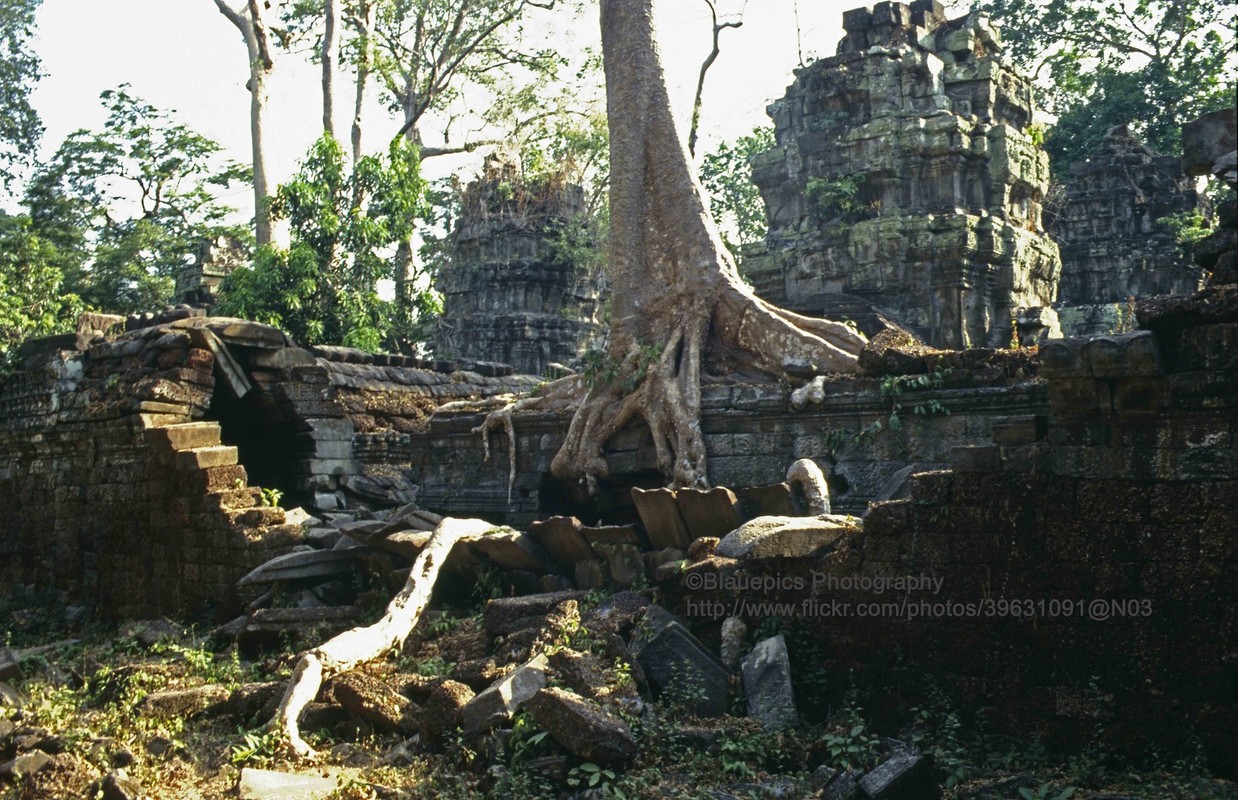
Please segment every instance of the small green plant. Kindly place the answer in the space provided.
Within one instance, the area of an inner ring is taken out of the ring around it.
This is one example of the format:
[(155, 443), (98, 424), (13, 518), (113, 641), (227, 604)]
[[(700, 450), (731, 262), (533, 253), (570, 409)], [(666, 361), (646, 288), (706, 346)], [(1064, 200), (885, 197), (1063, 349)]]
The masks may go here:
[[(858, 436), (874, 435), (887, 427), (892, 431), (901, 430), (903, 423), (901, 413), (904, 408), (902, 397), (905, 392), (939, 389), (952, 370), (948, 368), (935, 370), (931, 373), (920, 375), (905, 375), (887, 376), (881, 381), (880, 388), (881, 397), (890, 403), (890, 413), (886, 421), (878, 420), (865, 427)], [(912, 412), (918, 416), (950, 415), (949, 409), (937, 399), (930, 399), (912, 406)]]
[(835, 727), (823, 735), (823, 744), (837, 767), (850, 769), (866, 769), (876, 762), (878, 737), (869, 733), (858, 700), (854, 684), (848, 691), (844, 701), (844, 705), (835, 720)]
[(698, 709), (705, 701), (707, 696), (702, 676), (684, 662), (675, 662), (671, 668), (669, 681), (663, 692), (663, 700), (675, 715), (695, 715)]
[(1050, 783), (1045, 783), (1034, 790), (1026, 787), (1019, 789), (1019, 796), (1024, 800), (1069, 800), (1076, 794), (1077, 790), (1075, 787), (1067, 787), (1061, 790), (1055, 792)]
[(1028, 126), (1027, 132), (1034, 148), (1040, 148), (1044, 147), (1046, 130), (1044, 125), (1040, 123), (1034, 123)]
[(547, 753), (548, 749), (547, 745), (548, 733), (538, 727), (535, 721), (526, 712), (522, 711), (517, 713), (513, 723), (511, 736), (507, 743), (508, 765), (514, 768), (521, 767), (536, 758)]
[(260, 488), (261, 498), (261, 505), (265, 507), (278, 507), (284, 493), (282, 490), (275, 488)]
[(570, 769), (566, 780), (569, 786), (579, 789), (595, 789), (608, 787), (616, 781), (617, 775), (614, 771), (591, 762), (586, 762)]
[(952, 789), (966, 780), (969, 771), (966, 747), (962, 740), (962, 725), (958, 712), (954, 709), (945, 693), (935, 684), (931, 684), (926, 693), (928, 702), (913, 710), (916, 726), (920, 732), (915, 735), (914, 740), (924, 751), (932, 756), (934, 765), (945, 774), (945, 788)]
[(449, 676), (455, 668), (455, 663), (447, 661), (438, 655), (434, 657), (421, 659), (417, 663), (413, 665), (413, 669), (416, 674), (428, 677), (434, 677)]
[(475, 601), (484, 607), (487, 601), (500, 598), (505, 595), (502, 571), (490, 564), (485, 564), (477, 571), (472, 594)]
[(281, 748), (282, 740), (279, 731), (273, 729), (266, 731), (252, 731), (244, 732), (242, 742), (231, 747), (229, 751), (229, 761), (234, 765), (248, 765), (261, 767), (271, 763)]
[(805, 194), (819, 218), (825, 220), (837, 219), (848, 220), (853, 219), (863, 209), (859, 197), (863, 176), (858, 175), (845, 174), (832, 179), (819, 176), (810, 177), (805, 184)]
[(847, 430), (832, 428), (822, 432), (822, 446), (824, 451), (828, 456), (831, 461), (836, 461), (839, 452), (848, 444), (855, 440), (856, 434)]
[(639, 346), (620, 362), (604, 351), (600, 350), (591, 350), (586, 352), (583, 358), (584, 362), (583, 377), (590, 387), (601, 385), (609, 386), (625, 394), (631, 393), (643, 382), (652, 366), (658, 362), (662, 355), (663, 345), (657, 344), (644, 344)]

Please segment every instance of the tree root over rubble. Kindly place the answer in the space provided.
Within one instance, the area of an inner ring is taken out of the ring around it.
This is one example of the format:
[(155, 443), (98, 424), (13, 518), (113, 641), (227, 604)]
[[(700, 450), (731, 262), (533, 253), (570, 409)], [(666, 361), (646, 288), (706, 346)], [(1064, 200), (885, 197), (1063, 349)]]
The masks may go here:
[(496, 527), (484, 520), (445, 518), (439, 524), (414, 563), (405, 584), (390, 602), (383, 616), (370, 626), (350, 629), (302, 655), (297, 664), (274, 718), (269, 724), (281, 734), (294, 755), (304, 759), (314, 759), (318, 753), (300, 736), (299, 719), (306, 706), (313, 701), (325, 680), (373, 660), (401, 646), (415, 626), (429, 602), (439, 572), (456, 544), (481, 537)]

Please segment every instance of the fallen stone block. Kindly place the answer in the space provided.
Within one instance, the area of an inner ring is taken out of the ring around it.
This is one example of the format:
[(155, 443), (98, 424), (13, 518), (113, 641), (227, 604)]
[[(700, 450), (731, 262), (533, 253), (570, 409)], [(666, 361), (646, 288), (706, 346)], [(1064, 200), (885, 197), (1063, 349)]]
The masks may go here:
[(716, 487), (708, 490), (690, 489), (679, 489), (676, 493), (676, 500), (690, 538), (695, 539), (708, 536), (722, 537), (737, 528), (743, 521), (735, 494), (730, 489), (723, 487)]
[(541, 545), (560, 568), (572, 568), (577, 562), (594, 558), (588, 543), (581, 534), (581, 521), (575, 517), (557, 516), (548, 519), (534, 522), (529, 525), (529, 532)]
[(201, 686), (184, 689), (158, 691), (147, 695), (139, 704), (139, 712), (146, 716), (158, 719), (185, 718), (223, 707), (228, 701), (230, 693), (224, 686), (216, 684), (206, 684)]
[(505, 636), (524, 629), (540, 627), (545, 624), (547, 617), (565, 611), (567, 603), (578, 603), (586, 597), (584, 591), (565, 591), (494, 599), (488, 602), (483, 613), (483, 628), (489, 636)]
[(117, 769), (90, 784), (88, 795), (93, 800), (141, 800), (149, 795), (143, 792), (141, 785), (135, 780), (127, 776), (123, 769)]
[(540, 727), (547, 731), (552, 738), (570, 753), (591, 762), (606, 765), (624, 765), (633, 760), (637, 753), (637, 743), (630, 729), (623, 721), (584, 699), (561, 689), (543, 688), (528, 702), (528, 709)]
[(376, 541), (376, 547), (391, 553), (411, 560), (415, 560), (427, 543), (432, 534), (419, 530), (407, 530), (389, 534), (384, 538)]
[(700, 716), (715, 717), (725, 715), (729, 709), (729, 674), (722, 663), (682, 625), (674, 621), (666, 621), (649, 640), (638, 644), (635, 658), (656, 692), (674, 702), (684, 703)]
[(641, 550), (634, 544), (599, 544), (592, 547), (605, 561), (611, 589), (618, 591), (632, 588), (645, 574)]
[(55, 761), (54, 757), (40, 750), (36, 749), (17, 756), (13, 759), (0, 765), (0, 778), (15, 780), (20, 780), (33, 775), (52, 765)]
[(420, 732), (424, 741), (431, 745), (439, 745), (447, 735), (462, 727), (461, 711), (475, 696), (473, 689), (466, 684), (453, 680), (442, 680), (430, 691), (421, 720)]
[(909, 752), (897, 752), (858, 781), (860, 789), (867, 800), (934, 800), (942, 795), (934, 779), (930, 765), (923, 756)]
[(319, 775), (306, 775), (245, 767), (241, 771), (238, 784), (238, 792), (240, 800), (319, 800), (328, 796), (339, 788), (340, 781), (339, 777), (323, 777)]
[(467, 735), (477, 735), (506, 722), (546, 684), (547, 658), (543, 655), (538, 655), (476, 696), (460, 709), (461, 726)]
[(742, 662), (742, 675), (749, 717), (755, 719), (768, 728), (784, 728), (795, 727), (799, 722), (791, 680), (790, 662), (784, 635), (780, 634), (759, 642)]
[(747, 518), (762, 516), (800, 516), (804, 513), (795, 505), (790, 485), (784, 482), (767, 486), (749, 487), (738, 489), (736, 493)]
[(360, 548), (349, 548), (326, 550), (313, 550), (291, 553), (277, 557), (260, 565), (238, 581), (238, 586), (258, 586), (305, 578), (325, 578), (351, 575), (365, 552)]
[(413, 718), (415, 707), (407, 698), (386, 686), (383, 682), (363, 673), (351, 672), (336, 677), (331, 682), (331, 690), (337, 702), (356, 718), (372, 723), (381, 730), (399, 732), (410, 735), (416, 732), (417, 724)]
[(599, 545), (643, 545), (643, 540), (635, 526), (625, 525), (614, 525), (612, 526), (582, 526), (580, 530), (582, 536), (591, 547), (595, 547)]
[(551, 563), (546, 553), (532, 536), (508, 529), (500, 528), (478, 539), (468, 543), (469, 550), (481, 561), (493, 564), (501, 569), (533, 572), (540, 575), (552, 571)]
[(16, 652), (10, 648), (6, 647), (0, 647), (0, 680), (8, 681), (11, 680), (20, 680), (22, 677), (22, 672), (18, 660)]
[(645, 490), (633, 487), (631, 494), (646, 533), (654, 547), (660, 549), (669, 548), (686, 549), (690, 543), (691, 539), (675, 498), (675, 491), (668, 489)]
[(833, 550), (850, 534), (859, 529), (858, 522), (847, 517), (838, 515), (823, 515), (818, 517), (760, 517), (745, 523), (722, 539), (714, 550), (714, 555), (726, 558), (754, 560), (778, 558), (795, 558), (819, 555)]

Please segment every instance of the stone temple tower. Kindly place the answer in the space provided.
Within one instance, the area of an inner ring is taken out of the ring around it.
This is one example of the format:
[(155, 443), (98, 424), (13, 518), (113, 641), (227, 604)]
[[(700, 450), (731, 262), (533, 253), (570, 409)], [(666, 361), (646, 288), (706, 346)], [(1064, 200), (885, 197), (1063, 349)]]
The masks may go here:
[(461, 214), (452, 236), (450, 263), (437, 278), (435, 287), (444, 294), (444, 313), (435, 336), (435, 350), (439, 356), (508, 363), (520, 374), (547, 375), (555, 363), (571, 365), (601, 333), (600, 317), (603, 282), (600, 260), (595, 256), (588, 229), (582, 225), (584, 203), (582, 187), (554, 180), (528, 181), (521, 175), (518, 165), (493, 156), (487, 160), (483, 175), (463, 191)]
[(800, 312), (853, 321), (871, 332), (882, 315), (914, 330), (933, 344), (946, 347), (1003, 346), (1011, 341), (1017, 316), (1037, 317), (1050, 330), (1060, 268), (1058, 248), (1043, 230), (1040, 207), (1049, 182), (1048, 160), (1037, 140), (1030, 83), (1004, 63), (999, 35), (981, 12), (949, 21), (937, 0), (917, 0), (909, 5), (892, 1), (844, 12), (845, 35), (836, 54), (799, 70), (785, 97), (769, 106), (778, 146), (754, 159), (754, 179), (766, 204), (770, 225), (766, 252), (745, 259), (745, 274), (763, 297)]

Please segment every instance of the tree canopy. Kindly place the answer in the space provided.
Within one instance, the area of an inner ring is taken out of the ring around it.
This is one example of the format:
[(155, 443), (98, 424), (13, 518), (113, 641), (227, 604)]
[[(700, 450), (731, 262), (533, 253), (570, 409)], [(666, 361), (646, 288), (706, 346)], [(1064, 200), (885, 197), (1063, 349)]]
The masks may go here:
[(340, 344), (371, 350), (392, 345), (393, 337), (422, 338), (410, 325), (429, 325), (435, 306), (432, 296), (424, 295), (407, 318), (392, 313), (391, 303), (380, 298), (378, 282), (389, 275), (389, 251), (407, 236), (416, 219), (424, 215), (425, 182), (420, 178), (417, 148), (401, 140), (392, 141), (385, 156), (365, 156), (350, 169), (346, 163), (343, 148), (333, 137), (324, 134), (312, 147), (296, 176), (279, 188), (270, 206), (273, 219), (286, 219), (291, 225), (291, 245), (286, 249), (272, 244), (259, 248), (252, 269), (237, 269), (222, 282), (217, 313), (254, 319), (281, 327), (303, 345)]
[(29, 41), (34, 34), (35, 13), (42, 0), (0, 0), (0, 189), (8, 192), (20, 169), (30, 164), (38, 145), (43, 129), (39, 116), (30, 103), (30, 93), (42, 74), (39, 57), (29, 48)]
[(1037, 77), (1042, 107), (1058, 117), (1045, 142), (1056, 174), (1064, 174), (1070, 163), (1084, 160), (1099, 144), (1107, 128), (1130, 122), (1133, 131), (1158, 153), (1177, 153), (1180, 147), (1180, 125), (1205, 112), (1234, 105), (1238, 62), (1232, 49), (1238, 30), (1238, 7), (1227, 0), (985, 0), (979, 5), (1003, 26), (1003, 41), (1018, 65)]
[(224, 235), (245, 240), (248, 227), (225, 221), (234, 210), (219, 201), (219, 194), (234, 183), (243, 183), (250, 178), (248, 168), (222, 158), (222, 146), (172, 120), (171, 115), (133, 96), (127, 86), (103, 92), (101, 98), (109, 113), (100, 131), (79, 130), (69, 135), (50, 159), (39, 167), (24, 197), (35, 234), (54, 247), (68, 288), (93, 308), (112, 313), (132, 313), (157, 309), (171, 300), (176, 272), (194, 257), (201, 241)]

